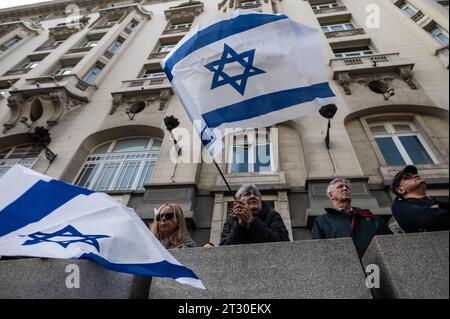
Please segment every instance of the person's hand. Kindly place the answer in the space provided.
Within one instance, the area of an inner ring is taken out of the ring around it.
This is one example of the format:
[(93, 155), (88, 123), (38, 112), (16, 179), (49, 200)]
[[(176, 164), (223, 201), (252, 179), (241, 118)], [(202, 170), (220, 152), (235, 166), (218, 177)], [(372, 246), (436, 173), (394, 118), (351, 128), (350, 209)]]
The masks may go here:
[(440, 204), (435, 204), (430, 207), (432, 208), (440, 208), (439, 205)]
[(234, 202), (233, 207), (233, 215), (238, 218), (239, 222), (241, 225), (245, 225), (249, 224), (252, 220), (253, 216), (248, 205), (241, 201), (238, 200)]

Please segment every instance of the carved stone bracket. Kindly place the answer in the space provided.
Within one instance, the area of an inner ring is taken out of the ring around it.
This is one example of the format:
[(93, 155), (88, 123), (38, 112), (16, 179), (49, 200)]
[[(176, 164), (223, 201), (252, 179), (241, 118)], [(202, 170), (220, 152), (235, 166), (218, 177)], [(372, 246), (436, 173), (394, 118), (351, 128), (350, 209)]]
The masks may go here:
[(402, 79), (408, 84), (411, 89), (416, 90), (417, 88), (417, 87), (413, 80), (413, 73), (411, 69), (409, 68), (399, 68), (399, 72)]
[(25, 95), (21, 94), (14, 94), (16, 95), (12, 95), (7, 98), (7, 106), (9, 107), (10, 111), (10, 118), (2, 125), (4, 126), (3, 133), (5, 133), (16, 125), (19, 119), (21, 113), (20, 108), (20, 106), (24, 104), (26, 101)]
[(109, 114), (111, 115), (114, 114), (117, 109), (122, 103), (122, 95), (114, 95), (112, 101), (112, 106)]
[(346, 95), (351, 95), (350, 83), (351, 81), (349, 74), (350, 73), (344, 72), (346, 73), (341, 73), (337, 74), (337, 80), (339, 84), (343, 89)]
[(159, 96), (160, 100), (160, 105), (159, 110), (163, 110), (171, 94), (172, 90), (168, 89), (162, 89)]

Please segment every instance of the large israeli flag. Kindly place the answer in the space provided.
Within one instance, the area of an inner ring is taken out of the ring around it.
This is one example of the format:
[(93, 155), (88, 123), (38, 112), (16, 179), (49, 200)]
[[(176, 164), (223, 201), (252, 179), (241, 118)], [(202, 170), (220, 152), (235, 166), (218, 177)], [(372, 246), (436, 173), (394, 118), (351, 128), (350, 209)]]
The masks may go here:
[(296, 23), (284, 15), (265, 14), (246, 10), (236, 10), (229, 13), (221, 13), (207, 25), (199, 26), (186, 35), (166, 57), (161, 64), (175, 91), (195, 125), (200, 132), (202, 141), (212, 153), (216, 154), (221, 149), (220, 140), (227, 132), (226, 128), (240, 128), (244, 129), (265, 127), (318, 110), (321, 106), (337, 102), (336, 98), (329, 85), (325, 70), (318, 30)]
[(73, 258), (94, 260), (104, 267), (115, 271), (148, 276), (169, 277), (181, 283), (204, 289), (203, 285), (195, 274), (176, 260), (160, 243), (139, 218), (133, 210), (123, 205), (106, 194), (95, 192), (56, 180), (19, 165), (14, 165), (0, 179), (0, 256), (28, 256), (54, 258)]

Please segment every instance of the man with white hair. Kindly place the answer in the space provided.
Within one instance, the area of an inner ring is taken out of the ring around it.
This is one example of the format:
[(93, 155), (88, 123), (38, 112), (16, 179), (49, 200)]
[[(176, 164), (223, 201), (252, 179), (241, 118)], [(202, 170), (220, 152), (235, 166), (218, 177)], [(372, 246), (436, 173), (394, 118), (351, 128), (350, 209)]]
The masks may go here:
[(261, 194), (255, 185), (251, 184), (243, 184), (234, 196), (238, 199), (234, 202), (232, 212), (228, 217), (224, 225), (221, 237), (220, 245), (230, 245), (254, 243), (285, 241), (289, 241), (289, 237), (288, 232), (279, 213), (269, 208), (262, 200)]
[(349, 237), (352, 238), (359, 257), (361, 258), (375, 235), (388, 233), (386, 226), (381, 218), (372, 214), (369, 210), (364, 210), (357, 207), (352, 207), (351, 202), (351, 194), (349, 181), (343, 178), (335, 178), (329, 184), (327, 190), (327, 194), (332, 203), (333, 208), (325, 208), (326, 214), (318, 216), (315, 220), (312, 231), (312, 239), (323, 239)]

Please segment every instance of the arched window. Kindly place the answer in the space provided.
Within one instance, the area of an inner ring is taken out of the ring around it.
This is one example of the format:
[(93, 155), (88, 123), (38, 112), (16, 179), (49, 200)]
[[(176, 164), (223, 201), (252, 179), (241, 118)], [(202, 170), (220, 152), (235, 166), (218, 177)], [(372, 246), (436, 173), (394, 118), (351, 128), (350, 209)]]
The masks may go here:
[(150, 181), (158, 156), (161, 144), (161, 140), (152, 138), (130, 138), (126, 139), (119, 139), (102, 144), (96, 147), (87, 158), (75, 182), (76, 185), (98, 191), (120, 191), (143, 190), (143, 185)]
[(19, 164), (24, 166), (30, 168), (34, 165), (38, 158), (43, 148), (39, 145), (33, 144), (24, 144), (14, 147), (0, 150), (0, 176), (4, 174), (9, 168), (16, 164)]
[(412, 122), (402, 122), (394, 122), (374, 123), (370, 125), (370, 129), (381, 152), (388, 166), (411, 164), (432, 164), (437, 163), (437, 160), (429, 147)]

